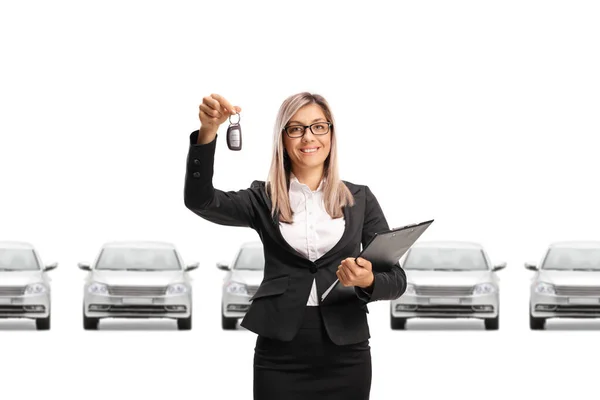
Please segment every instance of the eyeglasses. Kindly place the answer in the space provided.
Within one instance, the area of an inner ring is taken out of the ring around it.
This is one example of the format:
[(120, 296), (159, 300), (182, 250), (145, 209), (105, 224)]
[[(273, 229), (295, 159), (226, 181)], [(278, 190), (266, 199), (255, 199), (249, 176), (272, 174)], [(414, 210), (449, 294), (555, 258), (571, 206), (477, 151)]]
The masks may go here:
[(333, 123), (327, 122), (318, 122), (313, 124), (304, 126), (302, 125), (291, 125), (284, 128), (284, 130), (290, 138), (298, 138), (303, 137), (306, 131), (306, 128), (310, 128), (311, 132), (315, 135), (324, 135), (328, 133)]

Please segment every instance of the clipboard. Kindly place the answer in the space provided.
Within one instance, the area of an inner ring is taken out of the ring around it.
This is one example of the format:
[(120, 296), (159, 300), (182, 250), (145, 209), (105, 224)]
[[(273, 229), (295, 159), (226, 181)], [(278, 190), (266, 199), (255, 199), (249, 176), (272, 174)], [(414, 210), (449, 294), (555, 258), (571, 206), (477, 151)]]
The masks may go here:
[[(355, 260), (360, 257), (370, 261), (372, 265), (373, 272), (386, 272), (390, 270), (433, 222), (435, 220), (432, 219), (418, 223), (403, 226), (376, 233), (362, 250)], [(339, 282), (339, 279), (337, 279), (322, 295), (321, 301), (323, 301)]]

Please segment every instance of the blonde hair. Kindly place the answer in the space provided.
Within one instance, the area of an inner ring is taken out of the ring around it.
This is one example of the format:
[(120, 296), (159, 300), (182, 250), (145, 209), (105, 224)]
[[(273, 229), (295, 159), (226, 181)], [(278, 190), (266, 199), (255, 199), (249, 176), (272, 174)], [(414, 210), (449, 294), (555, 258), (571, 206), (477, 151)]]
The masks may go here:
[(275, 121), (273, 141), (273, 156), (266, 184), (267, 192), (270, 196), (272, 205), (271, 213), (273, 217), (279, 211), (279, 222), (293, 223), (293, 214), (289, 200), (289, 186), (291, 170), (291, 162), (284, 149), (283, 140), (284, 128), (295, 113), (301, 108), (309, 104), (316, 104), (320, 106), (327, 120), (332, 123), (330, 132), (331, 136), (330, 152), (324, 163), (324, 177), (325, 181), (323, 186), (324, 198), (324, 205), (327, 212), (332, 218), (339, 218), (343, 216), (342, 207), (354, 205), (354, 198), (347, 186), (341, 180), (339, 176), (335, 122), (328, 103), (321, 95), (302, 92), (288, 97), (281, 105)]

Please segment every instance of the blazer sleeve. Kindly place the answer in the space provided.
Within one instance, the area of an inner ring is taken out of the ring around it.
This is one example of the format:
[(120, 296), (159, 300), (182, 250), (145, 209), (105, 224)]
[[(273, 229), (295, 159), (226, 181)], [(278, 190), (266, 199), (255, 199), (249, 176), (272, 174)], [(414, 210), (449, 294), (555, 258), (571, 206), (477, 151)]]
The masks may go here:
[[(370, 302), (380, 300), (394, 300), (398, 298), (405, 292), (407, 285), (406, 273), (397, 261), (388, 272), (374, 272), (374, 281), (373, 286), (369, 290), (357, 287), (355, 289), (357, 296), (366, 302)], [(363, 249), (375, 234), (375, 233), (389, 229), (389, 226), (378, 201), (368, 186), (365, 186), (366, 194), (365, 218), (362, 233), (362, 243)]]
[(187, 159), (184, 192), (184, 203), (186, 207), (199, 216), (211, 222), (221, 225), (255, 228), (256, 220), (256, 215), (252, 200), (253, 195), (250, 189), (246, 189), (235, 191), (224, 191), (213, 188), (214, 160), (217, 138), (207, 144), (197, 144), (198, 130), (191, 133)]

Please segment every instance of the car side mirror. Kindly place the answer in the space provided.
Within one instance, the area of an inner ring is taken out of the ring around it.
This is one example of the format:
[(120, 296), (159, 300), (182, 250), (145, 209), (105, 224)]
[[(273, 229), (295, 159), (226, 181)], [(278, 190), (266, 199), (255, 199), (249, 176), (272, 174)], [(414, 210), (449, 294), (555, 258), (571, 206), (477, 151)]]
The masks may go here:
[(223, 261), (219, 262), (218, 261), (216, 265), (219, 270), (229, 271), (230, 269), (230, 268), (227, 262)]
[(55, 262), (51, 264), (50, 264), (46, 266), (45, 265), (44, 271), (49, 271), (57, 268), (58, 264), (59, 263)]
[(199, 266), (199, 262), (195, 262), (195, 263), (190, 264), (186, 266), (185, 271), (190, 271), (198, 268)]
[(79, 264), (78, 262), (78, 268), (82, 270), (91, 271), (91, 268), (89, 264), (87, 263), (80, 262)]
[(526, 269), (534, 271), (537, 271), (538, 269), (535, 263), (527, 262), (525, 262), (524, 265)]
[(498, 264), (493, 267), (492, 271), (496, 271), (501, 270), (505, 268), (506, 268), (507, 264), (506, 262), (503, 262)]

